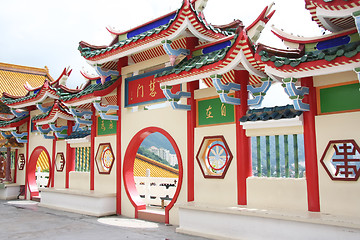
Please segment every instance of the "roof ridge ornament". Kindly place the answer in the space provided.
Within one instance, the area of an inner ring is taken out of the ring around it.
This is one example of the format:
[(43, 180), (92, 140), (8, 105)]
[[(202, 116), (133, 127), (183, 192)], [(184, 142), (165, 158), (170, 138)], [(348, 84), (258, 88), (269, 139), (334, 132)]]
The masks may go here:
[(256, 20), (246, 28), (247, 34), (248, 36), (254, 44), (257, 40), (258, 40), (262, 31), (265, 27), (268, 22), (274, 14), (276, 10), (274, 10), (271, 12), (270, 13), (271, 9), (275, 4), (273, 1), (272, 3), (265, 7)]

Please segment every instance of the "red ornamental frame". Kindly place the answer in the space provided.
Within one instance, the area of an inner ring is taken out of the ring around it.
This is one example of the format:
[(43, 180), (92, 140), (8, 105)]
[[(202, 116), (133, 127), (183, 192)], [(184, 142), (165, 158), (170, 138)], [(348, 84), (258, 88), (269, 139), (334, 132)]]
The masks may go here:
[(169, 223), (169, 210), (173, 207), (179, 196), (182, 185), (183, 177), (183, 169), (182, 160), (181, 156), (180, 151), (175, 141), (169, 133), (161, 128), (155, 127), (148, 127), (138, 132), (131, 140), (126, 150), (124, 159), (123, 176), (125, 190), (129, 199), (131, 203), (135, 209), (135, 218), (138, 218), (138, 211), (146, 209), (146, 206), (143, 201), (140, 197), (137, 191), (135, 184), (133, 171), (134, 169), (134, 162), (137, 151), (144, 139), (148, 136), (153, 133), (158, 132), (165, 136), (169, 141), (174, 149), (178, 160), (179, 174), (178, 185), (172, 200), (165, 208), (165, 223)]
[[(227, 143), (225, 139), (222, 135), (218, 135), (220, 136), (208, 136), (204, 137), (201, 144), (200, 145), (196, 158), (204, 178), (214, 178), (223, 179), (225, 176), (233, 158), (233, 156)], [(210, 163), (210, 149), (206, 151), (211, 144), (216, 141), (220, 141), (225, 145), (216, 144), (210, 147), (212, 148), (216, 146), (223, 148), (226, 159), (226, 160), (221, 167), (213, 167)], [(216, 173), (211, 171), (211, 169), (215, 170), (215, 171), (224, 169), (221, 173)]]
[[(96, 164), (99, 174), (110, 174), (112, 169), (112, 167), (115, 161), (115, 154), (114, 154), (110, 143), (100, 143), (98, 147), (97, 152), (95, 156), (95, 160)], [(111, 162), (110, 163), (110, 167), (109, 165), (107, 170), (105, 167), (104, 167), (102, 162), (105, 161), (106, 156), (104, 155), (109, 153), (112, 158)]]
[(24, 153), (23, 155), (22, 153), (18, 155), (18, 162), (17, 160), (18, 164), (17, 163), (18, 167), (17, 165), (18, 169), (19, 170), (24, 170), (25, 162), (25, 158)]
[[(360, 174), (360, 167), (358, 170), (355, 165), (349, 165), (349, 162), (360, 162), (360, 159), (348, 159), (347, 156), (349, 155), (353, 155), (357, 152), (360, 153), (360, 148), (355, 141), (356, 140), (351, 139), (349, 140), (332, 140), (328, 143), (320, 160), (320, 162), (327, 173), (332, 180), (337, 181), (358, 181)], [(338, 162), (344, 162), (344, 166), (336, 167), (331, 162), (333, 159), (334, 152), (337, 155), (344, 155), (344, 159), (334, 159)], [(345, 169), (345, 176), (336, 177), (337, 173), (342, 173), (340, 169)], [(343, 149), (344, 152), (340, 152), (336, 146), (339, 144), (344, 144)], [(353, 177), (348, 177), (349, 173), (349, 169), (347, 168), (353, 169), (355, 176)], [(349, 148), (348, 144), (353, 144), (353, 152), (346, 152)]]
[[(65, 164), (65, 159), (64, 154), (63, 152), (59, 152), (56, 154), (55, 163), (55, 167), (58, 173), (59, 172), (63, 172)], [(58, 162), (57, 159), (58, 161), (58, 155), (60, 158), (59, 164)]]

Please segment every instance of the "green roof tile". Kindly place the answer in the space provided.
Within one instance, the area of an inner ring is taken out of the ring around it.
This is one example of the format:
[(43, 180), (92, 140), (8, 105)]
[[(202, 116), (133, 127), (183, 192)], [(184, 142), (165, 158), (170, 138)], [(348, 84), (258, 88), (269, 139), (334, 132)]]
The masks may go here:
[(10, 125), (10, 124), (18, 122), (28, 117), (28, 115), (20, 117), (18, 117), (12, 118), (14, 119), (4, 121), (0, 121), (0, 127), (2, 127)]

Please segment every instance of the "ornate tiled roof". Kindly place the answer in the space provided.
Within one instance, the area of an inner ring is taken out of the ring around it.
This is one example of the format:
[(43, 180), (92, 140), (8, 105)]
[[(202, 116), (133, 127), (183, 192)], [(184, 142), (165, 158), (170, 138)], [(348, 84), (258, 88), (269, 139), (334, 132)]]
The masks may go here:
[(13, 126), (11, 125), (16, 125), (16, 123), (20, 123), (29, 118), (29, 117), (27, 114), (26, 116), (18, 117), (12, 118), (14, 119), (8, 120), (0, 121), (0, 128), (9, 127)]
[(50, 91), (53, 95), (56, 95), (56, 88), (55, 88), (50, 85), (46, 85), (48, 86), (43, 85), (40, 89), (34, 91), (26, 92), (28, 93), (24, 96), (20, 97), (11, 96), (8, 94), (4, 94), (1, 99), (1, 101), (8, 105), (10, 105), (22, 103), (26, 102), (32, 99), (36, 99), (41, 98), (43, 97), (46, 91)]
[(333, 32), (337, 32), (342, 30), (349, 29), (356, 26), (355, 25), (354, 19), (351, 15), (351, 13), (358, 10), (360, 6), (360, 1), (356, 0), (305, 0), (305, 4), (306, 8), (310, 13), (312, 17), (312, 20), (316, 22), (319, 26), (323, 28)]
[(64, 139), (74, 139), (83, 138), (89, 136), (91, 134), (91, 130), (79, 130), (81, 131), (77, 131), (70, 133), (72, 134), (68, 136)]
[(61, 101), (58, 100), (57, 99), (52, 107), (52, 109), (47, 112), (43, 114), (39, 114), (33, 117), (32, 118), (31, 120), (35, 122), (39, 122), (41, 120), (46, 120), (44, 119), (52, 120), (54, 120), (50, 122), (54, 122), (57, 120), (55, 119), (50, 119), (54, 117), (58, 114), (58, 113), (63, 115), (64, 117), (73, 119), (73, 117), (69, 110), (68, 109)]
[(163, 164), (151, 159), (137, 153), (135, 158), (134, 165), (134, 176), (137, 177), (145, 177), (146, 175), (146, 169), (150, 169), (150, 177), (154, 177), (173, 178), (178, 178), (179, 172), (177, 169), (175, 169)]
[[(173, 15), (166, 15), (163, 17), (167, 22), (163, 24), (162, 18), (157, 19), (156, 21), (152, 21), (137, 28), (132, 31), (138, 33), (134, 36), (130, 35), (130, 37), (124, 36), (125, 40), (118, 37), (117, 35), (110, 46), (100, 47), (93, 46), (84, 42), (80, 42), (79, 50), (82, 56), (91, 61), (97, 61), (106, 58), (106, 61), (112, 61), (111, 56), (116, 55), (122, 52), (142, 46), (149, 43), (154, 44), (150, 47), (153, 47), (160, 44), (161, 40), (159, 39), (170, 38), (176, 32), (183, 23), (187, 24), (186, 19), (187, 17), (189, 20), (189, 24), (193, 25), (193, 31), (196, 31), (207, 38), (216, 40), (234, 34), (233, 29), (222, 29), (216, 28), (206, 22), (198, 12), (194, 8), (193, 4), (186, 1), (184, 1), (182, 7)], [(145, 27), (147, 24), (154, 27), (149, 30)], [(144, 32), (140, 31), (144, 28)], [(117, 38), (121, 41), (116, 41)]]
[(241, 118), (239, 122), (258, 121), (277, 120), (281, 119), (285, 119), (294, 118), (301, 115), (304, 112), (296, 110), (295, 110), (293, 105), (288, 105), (284, 106), (268, 107), (257, 109), (251, 109), (247, 111), (246, 115)]
[(96, 92), (100, 92), (104, 90), (110, 90), (116, 87), (116, 83), (119, 77), (113, 76), (107, 78), (104, 84), (102, 84), (98, 81), (91, 84), (88, 84), (83, 90), (73, 93), (59, 89), (58, 88), (58, 93), (60, 97), (60, 101), (61, 100), (65, 102), (80, 98), (89, 95), (96, 93)]
[(194, 68), (198, 69), (206, 65), (212, 64), (224, 59), (225, 56), (230, 47), (225, 47), (225, 48), (206, 54), (198, 56), (188, 59), (184, 58), (180, 63), (172, 68), (172, 69), (156, 74), (155, 78), (173, 74), (173, 73), (177, 74), (183, 71), (187, 71), (188, 72)]
[(330, 62), (336, 59), (336, 58), (344, 56), (348, 58), (352, 58), (353, 57), (360, 52), (360, 40), (359, 42), (355, 42), (343, 45), (322, 50), (313, 51), (305, 52), (297, 57), (286, 57), (291, 55), (290, 54), (286, 56), (277, 56), (276, 53), (271, 53), (264, 45), (258, 49), (258, 53), (261, 57), (261, 61), (266, 62), (273, 62), (275, 67), (281, 67), (285, 65), (289, 65), (296, 68), (299, 64), (307, 62), (311, 62), (319, 60), (325, 60)]
[(16, 96), (24, 96), (29, 92), (25, 89), (24, 85), (27, 81), (31, 86), (37, 87), (42, 85), (46, 81), (44, 80), (49, 80), (50, 82), (54, 81), (52, 77), (49, 74), (47, 67), (43, 68), (45, 69), (39, 68), (28, 67), (12, 64), (0, 63), (0, 97), (5, 92), (11, 95)]

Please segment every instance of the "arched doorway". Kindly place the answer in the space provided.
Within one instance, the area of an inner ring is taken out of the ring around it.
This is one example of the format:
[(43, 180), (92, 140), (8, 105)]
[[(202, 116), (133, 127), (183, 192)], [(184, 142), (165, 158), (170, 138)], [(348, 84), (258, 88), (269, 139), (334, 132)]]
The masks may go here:
[[(41, 146), (39, 146), (34, 149), (30, 157), (29, 162), (27, 168), (27, 177), (30, 194), (30, 199), (32, 199), (35, 197), (39, 197), (39, 190), (37, 182), (36, 177), (37, 172), (42, 172), (45, 170), (51, 173), (51, 169), (50, 156), (48, 152), (45, 147)], [(49, 176), (47, 182), (46, 187), (50, 181), (51, 176)]]
[(160, 128), (156, 127), (149, 127), (142, 130), (135, 135), (130, 142), (125, 153), (123, 173), (124, 183), (126, 192), (131, 202), (135, 209), (135, 218), (138, 218), (138, 211), (146, 209), (146, 206), (139, 194), (136, 187), (134, 177), (134, 164), (137, 152), (140, 146), (146, 137), (153, 133), (159, 133), (166, 137), (171, 144), (174, 150), (177, 157), (179, 174), (177, 186), (175, 193), (170, 203), (166, 206), (165, 211), (165, 223), (169, 223), (169, 211), (173, 206), (177, 199), (181, 188), (183, 176), (183, 169), (181, 157), (180, 152), (176, 143), (170, 134), (164, 130)]

